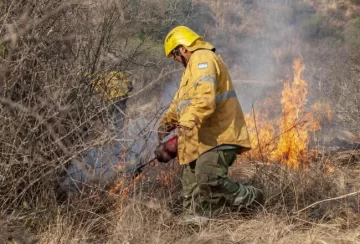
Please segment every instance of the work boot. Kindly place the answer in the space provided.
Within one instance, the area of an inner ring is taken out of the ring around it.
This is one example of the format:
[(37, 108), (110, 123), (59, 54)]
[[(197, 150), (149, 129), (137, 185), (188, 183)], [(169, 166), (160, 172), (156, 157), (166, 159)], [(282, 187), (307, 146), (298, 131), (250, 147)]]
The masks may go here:
[(239, 210), (243, 209), (247, 209), (249, 208), (262, 206), (264, 203), (264, 196), (263, 191), (252, 186), (246, 186), (239, 184), (239, 190), (232, 204), (235, 207)]

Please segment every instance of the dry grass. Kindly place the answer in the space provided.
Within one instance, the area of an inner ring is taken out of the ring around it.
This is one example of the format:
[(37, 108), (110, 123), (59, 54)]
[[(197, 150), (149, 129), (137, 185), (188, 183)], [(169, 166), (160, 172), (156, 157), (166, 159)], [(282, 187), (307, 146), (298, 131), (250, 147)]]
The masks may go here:
[[(170, 224), (165, 224), (154, 221), (133, 223), (129, 220), (125, 222), (121, 220), (110, 235), (110, 239), (106, 243), (284, 243), (358, 243), (360, 229), (342, 230), (332, 225), (310, 224), (298, 222), (299, 223), (290, 223), (279, 217), (268, 214), (258, 214), (250, 220), (237, 219), (233, 220), (211, 220), (206, 227), (194, 228), (185, 227), (177, 223), (176, 219), (172, 219)], [(39, 243), (76, 243), (89, 240), (87, 232), (75, 231), (71, 228), (67, 229), (68, 233), (75, 232), (72, 237), (66, 240), (65, 235), (59, 235), (55, 228), (50, 231), (42, 234), (42, 238)], [(125, 209), (126, 213), (135, 214), (136, 217), (144, 217), (145, 211), (143, 212), (143, 216), (139, 215), (139, 210), (137, 211), (132, 209)], [(160, 218), (164, 215), (160, 214), (155, 216), (145, 215), (145, 221), (148, 220), (147, 217)], [(93, 240), (94, 243), (105, 243), (97, 239)], [(63, 239), (59, 239), (59, 236), (63, 236)], [(124, 215), (129, 218), (129, 214)]]
[[(86, 78), (85, 74), (102, 75), (114, 70), (124, 72), (134, 83), (134, 92), (129, 99), (130, 103), (124, 117), (124, 123), (148, 116), (150, 121), (155, 121), (159, 111), (150, 111), (159, 100), (158, 83), (164, 76), (158, 74), (171, 74), (172, 67), (167, 66), (159, 59), (162, 48), (159, 39), (175, 23), (196, 23), (187, 21), (198, 16), (197, 7), (192, 1), (167, 1), (163, 0), (141, 1), (139, 5), (134, 1), (52, 1), (0, 1), (0, 236), (0, 243), (224, 243), (360, 243), (359, 214), (360, 202), (357, 194), (346, 196), (359, 190), (359, 156), (357, 151), (314, 158), (308, 169), (296, 171), (273, 164), (265, 164), (261, 162), (244, 162), (234, 166), (231, 173), (233, 179), (257, 185), (265, 191), (267, 200), (263, 210), (250, 216), (246, 216), (226, 210), (202, 226), (184, 226), (180, 221), (179, 200), (181, 185), (181, 168), (174, 165), (164, 165), (147, 169), (139, 181), (126, 180), (128, 196), (108, 194), (108, 190), (89, 184), (80, 194), (60, 200), (59, 184), (70, 160), (93, 148), (105, 145), (117, 136), (109, 110), (112, 105), (104, 102), (92, 88), (92, 81)], [(324, 49), (319, 58), (307, 55), (311, 60), (309, 74), (318, 77), (318, 83), (329, 88), (323, 94), (330, 96), (334, 95), (335, 112), (351, 125), (353, 134), (358, 132), (359, 124), (357, 120), (359, 109), (357, 99), (359, 57), (345, 47), (333, 52), (331, 57), (341, 56), (341, 59), (328, 59), (331, 49)], [(236, 24), (237, 18), (225, 19), (226, 11), (240, 8), (244, 13), (249, 10), (239, 5), (234, 8), (228, 5), (218, 17), (223, 19), (212, 26), (213, 16), (205, 16), (209, 23), (198, 28), (208, 35), (208, 28), (219, 33), (226, 33), (225, 29), (216, 29), (217, 23), (221, 27), (228, 26), (231, 37), (229, 51), (238, 50), (238, 41), (244, 37), (235, 35), (237, 31), (248, 30), (249, 35), (262, 35), (266, 29), (256, 15), (247, 17), (242, 26)], [(330, 64), (322, 74), (319, 69), (324, 63)], [(150, 136), (153, 129), (148, 124), (145, 132)], [(251, 13), (258, 13), (256, 8), (251, 8)], [(246, 7), (252, 6), (251, 1), (247, 1)], [(329, 166), (334, 167), (334, 172), (330, 173)], [(235, 21), (230, 26), (226, 21)]]
[[(155, 198), (149, 196), (152, 192), (142, 192), (121, 200), (110, 206), (107, 212), (98, 216), (94, 213), (87, 213), (86, 220), (79, 223), (74, 222), (74, 215), (58, 215), (51, 224), (38, 235), (40, 243), (75, 243), (88, 241), (92, 243), (359, 243), (360, 237), (359, 200), (358, 196), (346, 197), (342, 199), (323, 202), (301, 212), (301, 210), (314, 202), (353, 191), (358, 186), (346, 187), (338, 182), (349, 177), (348, 173), (353, 172), (357, 166), (344, 170), (344, 165), (332, 165), (337, 167), (334, 173), (324, 174), (323, 170), (312, 169), (305, 172), (297, 172), (275, 166), (263, 166), (260, 170), (253, 163), (249, 165), (238, 165), (234, 167), (232, 177), (243, 176), (241, 180), (254, 180), (259, 186), (263, 180), (267, 199), (264, 209), (250, 216), (240, 214), (233, 212), (225, 212), (215, 217), (202, 226), (193, 226), (185, 225), (181, 222), (180, 215), (174, 214), (171, 207), (171, 196)], [(82, 214), (78, 211), (75, 216)]]

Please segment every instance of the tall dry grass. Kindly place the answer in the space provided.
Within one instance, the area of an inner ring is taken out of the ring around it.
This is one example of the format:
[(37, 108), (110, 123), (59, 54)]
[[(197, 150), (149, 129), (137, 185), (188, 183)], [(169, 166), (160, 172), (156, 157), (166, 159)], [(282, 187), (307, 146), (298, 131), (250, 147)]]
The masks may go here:
[[(1, 153), (0, 158), (0, 196), (1, 215), (12, 216), (14, 220), (26, 220), (26, 225), (35, 229), (52, 219), (52, 213), (58, 211), (57, 206), (61, 193), (59, 185), (70, 159), (94, 147), (101, 145), (115, 136), (108, 110), (111, 104), (105, 102), (94, 92), (93, 81), (87, 78), (86, 74), (101, 75), (111, 71), (125, 71), (125, 67), (135, 69), (131, 62), (136, 62), (147, 54), (146, 47), (142, 47), (141, 41), (135, 45), (127, 46), (123, 56), (110, 62), (107, 57), (128, 39), (134, 38), (130, 30), (121, 32), (121, 40), (114, 44), (114, 40), (120, 36), (118, 29), (126, 25), (125, 21), (119, 22), (120, 6), (114, 5), (107, 1), (91, 3), (60, 1), (5, 1), (0, 4), (1, 18), (1, 68), (0, 73), (1, 81), (0, 110), (1, 115), (0, 124), (1, 135), (0, 144)], [(95, 189), (89, 189), (90, 200)], [(87, 201), (87, 196), (82, 200)]]
[[(112, 113), (116, 104), (123, 102), (121, 98), (111, 102), (105, 101), (96, 93), (94, 77), (102, 77), (113, 71), (124, 73), (134, 86), (134, 93), (127, 98), (132, 100), (135, 105), (139, 99), (148, 102), (145, 94), (159, 95), (153, 89), (164, 76), (159, 74), (169, 74), (159, 71), (167, 69), (159, 59), (159, 43), (157, 38), (175, 21), (164, 13), (175, 13), (178, 21), (192, 18), (193, 6), (191, 2), (142, 1), (139, 5), (132, 1), (43, 1), (1, 1), (0, 6), (0, 132), (0, 216), (4, 222), (0, 236), (2, 241), (12, 239), (31, 242), (30, 233), (35, 233), (58, 221), (65, 221), (70, 226), (75, 225), (101, 232), (106, 229), (99, 230), (88, 225), (97, 226), (98, 217), (107, 213), (115, 201), (107, 196), (107, 191), (95, 184), (83, 184), (77, 195), (70, 199), (61, 187), (61, 183), (68, 174), (68, 165), (71, 160), (87, 153), (92, 148), (101, 148), (119, 137), (123, 131), (115, 125), (124, 124), (135, 116), (144, 116), (138, 111), (131, 112), (119, 111), (122, 115), (114, 122)], [(150, 9), (156, 9), (156, 12), (146, 13)], [(119, 160), (124, 160), (125, 155), (120, 155)], [(159, 30), (158, 25), (167, 26)], [(126, 149), (127, 143), (121, 145)]]
[[(172, 69), (159, 60), (162, 45), (156, 40), (174, 24), (185, 23), (193, 17), (195, 6), (191, 1), (73, 1), (1, 1), (0, 6), (0, 132), (0, 243), (12, 242), (23, 243), (258, 243), (359, 243), (359, 200), (357, 195), (346, 195), (357, 190), (358, 167), (355, 160), (351, 164), (337, 165), (338, 158), (325, 157), (314, 160), (309, 169), (295, 171), (276, 164), (271, 165), (255, 162), (233, 166), (232, 178), (254, 184), (265, 191), (267, 200), (262, 210), (250, 216), (230, 211), (226, 209), (203, 226), (185, 226), (180, 222), (181, 168), (174, 165), (165, 165), (147, 169), (140, 181), (126, 180), (129, 191), (127, 196), (109, 194), (107, 190), (93, 185), (84, 188), (81, 193), (70, 198), (64, 197), (59, 185), (62, 177), (67, 174), (66, 169), (69, 160), (93, 148), (102, 146), (118, 135), (109, 114), (110, 104), (104, 102), (93, 89), (92, 81), (86, 74), (103, 75), (113, 70), (124, 72), (134, 83), (135, 95), (128, 98), (132, 103), (127, 107), (136, 110), (125, 113), (124, 122), (141, 116), (151, 108), (147, 106), (136, 108), (151, 100), (148, 95), (159, 95), (151, 82), (161, 80), (158, 74), (163, 67), (165, 71)], [(338, 101), (346, 104), (346, 98), (352, 90), (343, 78), (341, 88)], [(325, 166), (330, 163), (335, 166), (335, 173), (326, 173)], [(351, 114), (359, 112), (352, 99), (349, 103)], [(205, 15), (210, 24), (214, 20)], [(242, 29), (232, 26), (231, 31)], [(348, 111), (349, 119), (356, 124)], [(356, 79), (351, 74), (352, 85)], [(359, 66), (354, 62), (354, 71)], [(177, 11), (180, 6), (184, 12)], [(333, 68), (340, 64), (335, 62)]]
[[(93, 213), (86, 213), (86, 217), (80, 226), (74, 222), (74, 216), (58, 215), (58, 219), (38, 234), (40, 243), (76, 243), (86, 241), (94, 243), (240, 243), (358, 243), (360, 238), (359, 219), (359, 202), (358, 195), (348, 196), (343, 195), (354, 191), (355, 185), (351, 187), (345, 184), (341, 184), (357, 166), (353, 166), (345, 171), (346, 165), (340, 162), (332, 165), (337, 167), (333, 173), (325, 173), (323, 168), (312, 167), (308, 170), (300, 172), (276, 165), (260, 165), (255, 162), (233, 166), (231, 177), (239, 181), (252, 183), (263, 189), (266, 193), (266, 202), (263, 209), (251, 214), (244, 214), (231, 211), (227, 209), (211, 218), (208, 223), (201, 225), (186, 225), (181, 220), (182, 215), (173, 210), (177, 204), (174, 196), (177, 192), (154, 196), (154, 190), (164, 189), (158, 185), (153, 189), (140, 189), (145, 180), (138, 185), (137, 191), (125, 198), (116, 197), (116, 203), (110, 206), (111, 211), (100, 215)], [(339, 199), (331, 199), (337, 196), (344, 196)], [(75, 216), (84, 216), (79, 211)], [(89, 219), (89, 214), (94, 217)]]

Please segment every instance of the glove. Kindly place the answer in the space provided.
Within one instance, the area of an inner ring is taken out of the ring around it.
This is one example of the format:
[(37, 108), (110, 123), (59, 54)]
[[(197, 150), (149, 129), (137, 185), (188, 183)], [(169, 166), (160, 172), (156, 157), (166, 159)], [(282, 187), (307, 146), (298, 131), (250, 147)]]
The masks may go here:
[(173, 159), (177, 156), (177, 136), (176, 136), (165, 142), (160, 144), (156, 149), (155, 154), (157, 160), (162, 163), (166, 163)]
[(172, 159), (168, 151), (166, 150), (164, 142), (163, 144), (158, 145), (155, 151), (155, 155), (158, 162), (159, 161), (161, 163), (166, 163), (170, 161)]

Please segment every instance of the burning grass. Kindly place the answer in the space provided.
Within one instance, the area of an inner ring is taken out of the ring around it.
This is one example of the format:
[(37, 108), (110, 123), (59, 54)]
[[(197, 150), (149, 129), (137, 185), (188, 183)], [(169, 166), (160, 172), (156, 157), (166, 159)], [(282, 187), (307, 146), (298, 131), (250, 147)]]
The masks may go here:
[[(318, 138), (311, 137), (311, 133), (321, 130), (321, 123), (326, 113), (327, 119), (331, 119), (331, 111), (328, 105), (317, 102), (311, 105), (307, 103), (308, 86), (307, 82), (303, 79), (302, 74), (305, 68), (302, 58), (297, 58), (293, 63), (294, 76), (292, 80), (285, 80), (280, 104), (274, 104), (274, 100), (269, 104), (267, 99), (258, 112), (253, 108), (252, 114), (245, 115), (251, 139), (252, 147), (256, 150), (253, 150), (248, 154), (250, 158), (264, 161), (277, 162), (296, 169), (300, 167), (307, 167), (309, 163), (309, 142)], [(281, 105), (281, 117), (275, 116), (271, 110), (275, 106)]]
[[(306, 102), (307, 86), (302, 76), (304, 67), (300, 59), (294, 63), (294, 78), (285, 83), (281, 104), (282, 119), (271, 117), (268, 108), (250, 115), (249, 126), (255, 149), (232, 168), (232, 178), (241, 182), (248, 182), (264, 189), (267, 199), (263, 210), (250, 216), (245, 216), (234, 212), (224, 211), (205, 225), (196, 227), (180, 225), (179, 197), (181, 186), (181, 168), (174, 165), (163, 165), (148, 169), (136, 180), (120, 178), (115, 188), (105, 190), (92, 185), (79, 194), (59, 202), (57, 198), (57, 189), (60, 172), (64, 171), (68, 159), (83, 151), (108, 141), (114, 136), (104, 132), (112, 122), (108, 120), (107, 108), (90, 90), (83, 73), (90, 70), (95, 73), (106, 73), (114, 68), (129, 68), (133, 74), (150, 71), (142, 67), (159, 62), (139, 47), (130, 47), (119, 54), (118, 50), (123, 49), (122, 41), (127, 44), (137, 30), (128, 30), (130, 22), (119, 23), (118, 17), (124, 15), (124, 8), (101, 8), (78, 4), (69, 5), (63, 1), (54, 1), (24, 4), (12, 0), (0, 5), (3, 15), (4, 35), (1, 41), (2, 53), (2, 64), (0, 74), (5, 83), (0, 103), (1, 156), (0, 191), (0, 243), (200, 243), (360, 243), (358, 183), (360, 172), (358, 152), (340, 153), (334, 157), (318, 153), (312, 154), (309, 149), (310, 131), (317, 130), (319, 123), (315, 117), (328, 106), (315, 103), (311, 106)], [(358, 113), (355, 101), (344, 108), (354, 114)], [(347, 95), (353, 94), (353, 86), (345, 86)], [(339, 72), (339, 81), (348, 82), (348, 78)], [(145, 61), (144, 66), (136, 68), (135, 64), (141, 60)], [(140, 19), (136, 25), (143, 26), (143, 15), (139, 13)], [(121, 42), (110, 48), (113, 39)], [(100, 36), (93, 30), (103, 30)], [(147, 76), (139, 75), (140, 79), (147, 80)], [(104, 63), (108, 58), (115, 62)], [(310, 108), (316, 115), (307, 113)], [(65, 7), (57, 8), (63, 2)], [(342, 64), (335, 67), (345, 68)]]
[[(267, 199), (264, 209), (252, 215), (243, 215), (239, 213), (226, 211), (210, 220), (210, 222), (202, 226), (188, 226), (181, 224), (180, 215), (172, 210), (176, 203), (175, 196), (178, 190), (169, 193), (165, 187), (143, 188), (140, 183), (138, 191), (126, 198), (119, 198), (110, 204), (104, 200), (105, 195), (101, 198), (96, 198), (98, 206), (107, 206), (106, 211), (102, 213), (89, 209), (90, 205), (80, 204), (72, 209), (68, 209), (66, 214), (58, 214), (52, 224), (43, 229), (38, 235), (39, 243), (76, 243), (80, 242), (99, 243), (244, 243), (358, 243), (360, 239), (359, 199), (356, 195), (335, 200), (321, 201), (352, 192), (359, 186), (346, 184), (348, 177), (360, 177), (360, 168), (354, 164), (350, 166), (333, 160), (334, 172), (326, 174), (321, 166), (311, 166), (303, 170), (296, 170), (279, 165), (272, 165), (253, 162), (245, 163), (240, 163), (234, 166), (231, 173), (234, 180), (251, 182), (265, 189)], [(154, 176), (142, 183), (150, 184), (158, 178)], [(317, 161), (312, 165), (321, 165), (322, 161)], [(158, 195), (154, 197), (153, 190), (157, 190)], [(330, 161), (338, 156), (326, 158)], [(304, 208), (318, 202), (310, 208)]]
[(260, 211), (251, 215), (246, 215), (225, 209), (204, 226), (184, 226), (181, 222), (181, 167), (175, 163), (146, 168), (142, 174), (135, 179), (120, 177), (115, 185), (105, 190), (95, 187), (91, 187), (80, 194), (60, 203), (43, 207), (39, 205), (26, 206), (26, 201), (11, 213), (6, 215), (1, 226), (0, 241), (5, 242), (9, 240), (21, 243), (30, 243), (36, 241), (40, 243), (172, 243), (317, 243), (358, 243), (360, 239), (359, 217), (360, 203), (358, 196), (360, 169), (358, 165), (360, 155), (355, 150), (350, 159), (343, 161), (341, 157), (321, 154), (318, 150), (312, 153), (309, 144), (311, 138), (309, 132), (319, 130), (321, 118), (327, 106), (316, 102), (311, 106), (306, 103), (307, 86), (301, 75), (304, 67), (300, 59), (294, 62), (294, 80), (285, 83), (281, 103), (281, 118), (271, 117), (268, 108), (248, 117), (249, 128), (255, 149), (240, 158), (238, 163), (231, 169), (231, 177), (239, 182), (253, 184), (264, 190), (266, 197), (264, 208)]

